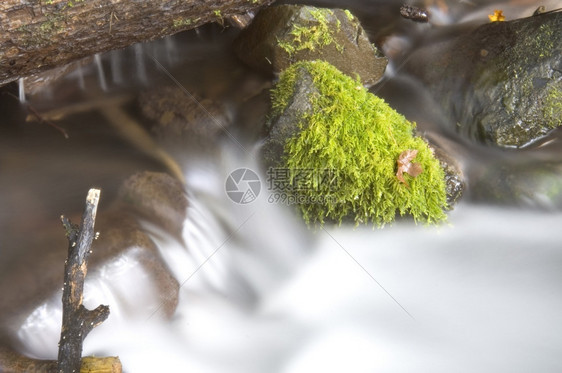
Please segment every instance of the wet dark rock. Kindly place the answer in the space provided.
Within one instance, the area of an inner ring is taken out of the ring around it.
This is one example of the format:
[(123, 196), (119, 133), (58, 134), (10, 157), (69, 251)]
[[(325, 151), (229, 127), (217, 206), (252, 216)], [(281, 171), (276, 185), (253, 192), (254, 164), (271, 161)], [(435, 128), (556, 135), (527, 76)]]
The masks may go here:
[(243, 29), (247, 27), (251, 22), (256, 14), (253, 12), (249, 12), (242, 14), (238, 14), (226, 17), (226, 19), (227, 23), (231, 26), (239, 29)]
[(226, 109), (221, 103), (189, 93), (177, 86), (157, 88), (142, 93), (139, 98), (139, 104), (142, 114), (154, 124), (152, 130), (159, 139), (170, 142), (188, 143), (192, 144), (202, 141), (213, 141), (232, 123), (226, 114)]
[(466, 186), (464, 174), (459, 164), (442, 148), (428, 141), (429, 145), (433, 149), (435, 157), (439, 160), (441, 166), (445, 173), (445, 178), (447, 201), (448, 206), (454, 206), (460, 199), (463, 195)]
[(301, 79), (296, 86), (292, 97), (289, 103), (281, 115), (274, 118), (267, 122), (267, 129), (268, 133), (263, 148), (263, 159), (266, 167), (276, 167), (280, 165), (285, 155), (284, 149), (288, 140), (296, 136), (300, 133), (301, 129), (299, 125), (302, 117), (311, 112), (312, 106), (310, 99), (313, 95), (319, 95), (319, 92), (315, 86), (310, 74), (303, 74)]
[(425, 23), (429, 21), (429, 12), (424, 9), (417, 7), (405, 4), (400, 7), (400, 15), (404, 18), (409, 19), (416, 22)]
[(339, 9), (330, 10), (298, 5), (280, 5), (261, 10), (251, 24), (239, 37), (235, 43), (235, 49), (239, 57), (247, 64), (262, 71), (270, 73), (278, 73), (297, 61), (325, 60), (350, 76), (359, 76), (363, 84), (370, 85), (379, 80), (383, 75), (388, 61), (369, 40), (357, 18), (347, 11)]
[(264, 135), (264, 125), (267, 121), (270, 107), (270, 89), (264, 89), (263, 91), (243, 102), (238, 111), (235, 122), (244, 134), (250, 143), (255, 143), (258, 139)]
[(562, 210), (562, 164), (558, 162), (540, 162), (535, 161), (516, 164), (504, 164), (488, 168), (471, 183), (471, 199), (481, 202), (503, 205), (512, 205), (530, 207), (551, 210)]
[(163, 228), (168, 232), (175, 234), (179, 234), (183, 227), (183, 223), (185, 220), (188, 203), (182, 183), (171, 176), (164, 173), (146, 171), (137, 173), (130, 177), (124, 182), (119, 191), (119, 197), (120, 201), (128, 209), (142, 217)]
[(449, 115), (460, 133), (484, 143), (505, 147), (522, 147), (546, 135), (553, 129), (562, 125), (562, 27), (562, 13), (556, 12), (506, 22), (495, 22), (484, 25), (447, 43), (439, 43), (421, 48), (413, 55), (405, 69), (419, 77)]

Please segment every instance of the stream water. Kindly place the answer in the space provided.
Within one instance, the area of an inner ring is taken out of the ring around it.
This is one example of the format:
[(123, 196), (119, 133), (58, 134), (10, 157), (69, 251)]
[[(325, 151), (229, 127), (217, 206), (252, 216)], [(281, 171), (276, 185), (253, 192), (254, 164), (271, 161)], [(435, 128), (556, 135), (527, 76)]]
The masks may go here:
[[(360, 17), (372, 40), (377, 40), (392, 58), (384, 80), (372, 89), (459, 160), (468, 182), (464, 199), (449, 214), (449, 223), (438, 227), (423, 227), (404, 220), (381, 229), (343, 225), (316, 230), (308, 229), (290, 205), (274, 202), (258, 157), (260, 126), (267, 106), (258, 103), (247, 105), (246, 99), (268, 87), (270, 79), (241, 65), (228, 48), (237, 31), (212, 25), (162, 40), (95, 57), (67, 76), (32, 94), (29, 86), (25, 105), (19, 102), (16, 86), (0, 98), (0, 289), (19, 289), (17, 265), (48, 256), (51, 248), (66, 250), (65, 238), (57, 218), (62, 212), (78, 220), (87, 190), (92, 186), (102, 187), (102, 200), (98, 219), (102, 219), (120, 184), (135, 171), (166, 171), (153, 149), (141, 146), (137, 138), (123, 137), (99, 111), (101, 99), (117, 100), (165, 84), (179, 84), (189, 92), (224, 103), (224, 117), (233, 120), (228, 132), (215, 147), (185, 149), (172, 142), (160, 144), (178, 163), (185, 178), (189, 205), (180, 240), (148, 223), (143, 224), (180, 287), (179, 307), (170, 319), (161, 315), (157, 289), (132, 256), (123, 255), (90, 271), (86, 285), (85, 306), (110, 305), (111, 317), (85, 339), (84, 355), (119, 356), (126, 372), (337, 372), (562, 372), (562, 220), (561, 203), (540, 193), (498, 202), (474, 191), (493, 184), (494, 170), (507, 165), (534, 168), (546, 161), (553, 168), (548, 180), (562, 178), (559, 133), (529, 150), (499, 150), (471, 143), (448, 130), (447, 119), (413, 78), (401, 74), (400, 64), (412, 51), (485, 22), (494, 9), (501, 8), (508, 19), (529, 15), (541, 4), (550, 9), (562, 7), (562, 1), (541, 2), (518, 0), (504, 3), (480, 1), (427, 1), (433, 18), (430, 24), (419, 24), (399, 18), (399, 1), (318, 1), (311, 4), (345, 6)], [(56, 359), (61, 317), (60, 290), (52, 289), (18, 325), (8, 325), (22, 352), (35, 357)], [(229, 173), (241, 167), (255, 171), (261, 180), (260, 193), (252, 203), (235, 204), (224, 190)], [(92, 105), (55, 122), (71, 136), (67, 141), (57, 129), (44, 123), (25, 122), (28, 104), (41, 113)], [(125, 106), (131, 116), (135, 116), (135, 106)]]

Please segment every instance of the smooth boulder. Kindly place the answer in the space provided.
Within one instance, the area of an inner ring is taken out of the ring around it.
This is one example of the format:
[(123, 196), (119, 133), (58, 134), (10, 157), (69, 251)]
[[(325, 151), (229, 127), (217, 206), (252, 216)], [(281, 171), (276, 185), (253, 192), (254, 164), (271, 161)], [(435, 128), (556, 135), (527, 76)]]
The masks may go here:
[(483, 25), (450, 41), (423, 47), (414, 53), (405, 67), (408, 72), (419, 78), (444, 109), (457, 131), (475, 141), (506, 148), (517, 148), (524, 147), (547, 135), (554, 129), (562, 125), (562, 32), (562, 13), (555, 12), (504, 22), (494, 22)]
[(249, 65), (259, 70), (270, 73), (279, 73), (295, 62), (302, 61), (325, 60), (343, 72), (351, 76), (359, 76), (363, 84), (368, 85), (374, 84), (383, 76), (388, 60), (369, 40), (358, 19), (347, 10), (318, 8), (298, 5), (281, 5), (262, 9), (248, 28), (243, 31), (235, 42), (235, 50), (239, 58)]

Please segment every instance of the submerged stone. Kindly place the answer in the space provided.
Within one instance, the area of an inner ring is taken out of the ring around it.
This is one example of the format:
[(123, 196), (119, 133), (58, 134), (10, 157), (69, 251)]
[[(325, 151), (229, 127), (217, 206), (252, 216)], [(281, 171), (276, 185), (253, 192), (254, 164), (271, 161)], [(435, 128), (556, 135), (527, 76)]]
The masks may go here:
[(388, 61), (369, 40), (358, 19), (349, 12), (339, 9), (326, 9), (296, 5), (282, 5), (262, 9), (252, 23), (239, 37), (235, 43), (235, 49), (240, 59), (253, 67), (266, 72), (279, 73), (298, 61), (325, 60), (350, 76), (359, 75), (363, 84), (370, 85), (379, 80), (383, 75)]
[(119, 200), (126, 208), (131, 211), (154, 224), (159, 225), (168, 232), (177, 235), (181, 233), (186, 216), (188, 204), (185, 191), (182, 183), (166, 173), (144, 171), (135, 174), (130, 177), (124, 182), (119, 190)]
[(480, 178), (476, 179), (471, 187), (471, 196), (475, 201), (502, 205), (512, 205), (539, 208), (549, 210), (562, 210), (562, 162), (552, 162), (533, 161), (514, 164), (503, 164), (488, 169)]
[[(178, 303), (180, 286), (160, 255), (159, 248), (138, 221), (137, 216), (128, 211), (121, 205), (114, 204), (107, 209), (98, 210), (95, 225), (95, 231), (100, 233), (99, 238), (94, 240), (91, 248), (92, 252), (89, 260), (86, 286), (101, 287), (104, 291), (112, 294), (114, 298), (111, 307), (116, 307), (121, 315), (141, 317), (152, 317), (157, 310), (159, 315), (172, 316)], [(16, 336), (22, 325), (34, 311), (40, 309), (43, 315), (60, 311), (62, 304), (60, 300), (60, 290), (64, 280), (62, 268), (68, 253), (68, 244), (61, 228), (57, 230), (42, 233), (42, 245), (30, 248), (25, 255), (15, 257), (8, 269), (0, 272), (0, 330)], [(136, 275), (141, 271), (148, 286), (135, 289), (128, 288), (127, 276), (131, 274), (132, 268)], [(53, 299), (59, 300), (53, 303)]]
[[(94, 255), (91, 256), (89, 274), (95, 277), (99, 267), (102, 272), (105, 266), (121, 267), (125, 272), (127, 265), (123, 265), (124, 261), (130, 265), (134, 265), (146, 273), (147, 278), (154, 287), (150, 289), (143, 289), (147, 295), (151, 293), (156, 296), (156, 301), (161, 312), (167, 317), (171, 317), (175, 311), (179, 297), (179, 284), (161, 256), (157, 245), (141, 225), (136, 216), (120, 209), (114, 208), (106, 214), (104, 219), (96, 223), (96, 227), (101, 233), (99, 239), (94, 241), (92, 248)], [(122, 303), (129, 302), (135, 309), (128, 312), (148, 313), (152, 314), (145, 301), (142, 305), (135, 305), (136, 299), (131, 299), (131, 294), (117, 294), (123, 297)], [(119, 281), (113, 277), (111, 281)]]
[[(274, 184), (281, 184), (275, 178), (280, 171), (289, 175), (288, 189), (280, 191), (292, 194), (307, 222), (314, 223), (352, 219), (358, 224), (371, 222), (378, 226), (392, 222), (397, 215), (410, 215), (417, 221), (433, 223), (446, 220), (444, 211), (447, 207), (446, 196), (445, 173), (429, 146), (422, 138), (413, 135), (415, 126), (391, 108), (381, 99), (365, 90), (359, 81), (350, 78), (325, 61), (298, 62), (282, 73), (280, 80), (272, 92), (272, 115), (263, 149), (264, 158)], [(410, 160), (420, 165), (423, 171), (414, 177), (407, 173), (403, 173), (404, 183), (397, 176), (399, 156), (407, 150), (416, 156)]]
[(225, 107), (221, 104), (213, 100), (204, 98), (188, 93), (180, 87), (172, 86), (166, 86), (143, 92), (138, 99), (142, 115), (152, 123), (152, 130), (159, 139), (167, 142), (184, 144), (207, 143), (217, 139), (224, 129), (231, 124), (231, 120), (227, 117)]
[(481, 26), (449, 43), (442, 43), (422, 48), (414, 54), (405, 68), (420, 78), (450, 116), (460, 133), (484, 143), (505, 147), (523, 147), (546, 135), (553, 129), (562, 125), (562, 32), (562, 13), (555, 12), (506, 22), (495, 22)]

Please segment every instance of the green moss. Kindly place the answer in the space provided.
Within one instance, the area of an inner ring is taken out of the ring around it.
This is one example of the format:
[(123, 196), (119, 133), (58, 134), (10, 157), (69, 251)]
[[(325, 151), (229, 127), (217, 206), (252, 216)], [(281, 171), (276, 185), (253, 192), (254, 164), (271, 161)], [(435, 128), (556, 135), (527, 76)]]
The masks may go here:
[[(303, 203), (299, 206), (307, 223), (322, 223), (326, 220), (341, 221), (345, 218), (354, 217), (356, 223), (373, 223), (380, 226), (393, 221), (397, 215), (411, 215), (415, 220), (430, 223), (445, 221), (446, 198), (444, 172), (425, 141), (413, 135), (414, 125), (391, 108), (381, 99), (367, 91), (360, 83), (345, 75), (327, 62), (297, 62), (281, 74), (280, 81), (272, 91), (273, 115), (281, 114), (291, 99), (296, 82), (302, 79), (301, 74), (309, 73), (319, 94), (311, 94), (312, 110), (304, 116), (299, 124), (302, 132), (289, 140), (285, 147), (284, 166), (293, 171), (305, 169), (320, 170), (333, 169), (337, 176), (337, 188), (310, 188), (297, 192), (301, 201), (322, 199), (329, 202), (324, 204), (312, 203)], [(419, 151), (414, 161), (422, 164), (423, 172), (415, 178), (403, 174), (410, 187), (399, 182), (396, 176), (397, 168), (397, 159), (402, 151), (415, 148)]]
[(308, 50), (312, 51), (329, 45), (334, 43), (337, 49), (341, 51), (344, 49), (334, 40), (334, 33), (340, 32), (341, 23), (336, 18), (336, 27), (334, 29), (328, 18), (335, 17), (332, 10), (309, 7), (304, 7), (302, 12), (307, 12), (310, 17), (310, 21), (305, 24), (294, 23), (290, 31), (288, 40), (278, 40), (278, 44), (282, 49), (286, 51), (289, 56), (293, 56), (297, 52), (303, 50)]
[(173, 21), (173, 27), (176, 28), (181, 28), (190, 26), (193, 22), (191, 19), (187, 18), (188, 19), (177, 19)]
[(552, 87), (547, 95), (542, 107), (543, 113), (544, 118), (548, 127), (555, 128), (562, 125), (562, 91), (557, 87)]
[[(86, 0), (68, 0), (64, 5), (61, 10), (65, 10), (65, 9), (74, 7), (77, 4), (82, 3)], [(43, 0), (43, 4), (46, 5), (52, 5), (56, 2), (53, 0)]]
[(57, 21), (52, 18), (48, 17), (48, 20), (40, 24), (39, 29), (41, 35), (47, 35), (51, 34), (55, 31), (61, 26), (57, 25)]
[(555, 46), (554, 44), (555, 32), (550, 25), (546, 24), (542, 24), (539, 26), (538, 37), (531, 40), (537, 43), (533, 46), (533, 50), (536, 50), (539, 58), (543, 58), (550, 57)]
[(71, 8), (75, 6), (75, 5), (83, 2), (86, 0), (69, 0), (66, 4), (63, 10), (67, 8)]
[(220, 25), (224, 27), (224, 20), (221, 12), (220, 9), (214, 10), (214, 15), (218, 18), (216, 22), (220, 24)]
[(26, 47), (33, 47), (33, 48), (45, 46), (51, 44), (53, 35), (64, 30), (66, 18), (64, 15), (60, 14), (53, 15), (47, 14), (44, 21), (36, 24), (20, 26), (15, 31), (23, 35), (20, 42), (22, 46)]
[[(62, 9), (54, 10), (52, 8), (48, 11), (44, 11), (44, 20), (31, 25), (25, 25), (16, 29), (17, 32), (21, 33), (23, 37), (20, 42), (25, 47), (40, 47), (48, 45), (52, 43), (53, 35), (60, 33), (66, 30), (68, 19), (68, 14), (67, 10), (85, 1), (86, 0), (70, 0), (65, 3)], [(52, 0), (43, 0), (43, 5), (54, 5), (56, 1)]]
[(353, 21), (354, 20), (354, 16), (353, 15), (350, 11), (346, 9), (347, 10), (344, 10), (345, 15), (346, 15), (349, 21)]

